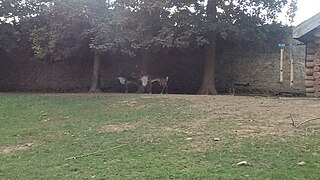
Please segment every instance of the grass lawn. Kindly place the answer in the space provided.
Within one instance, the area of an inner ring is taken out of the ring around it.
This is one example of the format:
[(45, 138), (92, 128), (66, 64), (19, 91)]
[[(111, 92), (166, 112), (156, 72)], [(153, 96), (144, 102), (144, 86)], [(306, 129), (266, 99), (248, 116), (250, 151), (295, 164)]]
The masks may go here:
[[(240, 106), (230, 111), (222, 111), (218, 109), (222, 103), (226, 109), (234, 103), (227, 104), (226, 99), (245, 105), (247, 99), (229, 96), (224, 97), (200, 96), (204, 100), (173, 95), (163, 96), (157, 95), (113, 94), (92, 95), (86, 94), (14, 94), (0, 93), (0, 179), (122, 179), (299, 179), (320, 179), (320, 143), (319, 122), (310, 122), (298, 128), (290, 127), (290, 119), (283, 114), (279, 114), (279, 120), (284, 119), (281, 123), (286, 125), (279, 129), (276, 113), (281, 113), (277, 107), (263, 105), (274, 101), (269, 99), (252, 99), (253, 103), (265, 102), (257, 111), (249, 111), (253, 108), (242, 109)], [(201, 106), (196, 103), (205, 100), (216, 103), (211, 108), (205, 104)], [(291, 104), (295, 107), (302, 105), (299, 101), (287, 102), (278, 101), (274, 104), (285, 103)], [(301, 114), (298, 110), (293, 112), (293, 118), (300, 119)], [(266, 121), (269, 117), (273, 117), (275, 125), (271, 122)], [(242, 161), (248, 161), (247, 165), (236, 165)], [(262, 113), (267, 108), (266, 113)]]

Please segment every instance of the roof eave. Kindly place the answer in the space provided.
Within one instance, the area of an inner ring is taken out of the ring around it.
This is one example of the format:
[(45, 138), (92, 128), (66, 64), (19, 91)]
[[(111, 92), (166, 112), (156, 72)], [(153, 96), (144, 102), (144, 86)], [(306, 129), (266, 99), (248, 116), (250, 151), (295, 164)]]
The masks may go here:
[(301, 40), (302, 37), (314, 29), (320, 26), (320, 12), (309, 19), (305, 21), (299, 25), (294, 28), (293, 31), (293, 38), (296, 39)]

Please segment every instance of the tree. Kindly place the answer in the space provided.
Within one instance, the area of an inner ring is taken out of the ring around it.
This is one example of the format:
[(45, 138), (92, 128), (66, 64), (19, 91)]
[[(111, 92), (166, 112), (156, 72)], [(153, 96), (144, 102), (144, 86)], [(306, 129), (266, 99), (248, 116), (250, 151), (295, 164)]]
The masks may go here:
[(39, 7), (43, 5), (35, 1), (29, 0), (14, 0), (16, 1), (8, 0), (1, 0), (0, 3), (0, 42), (0, 49), (1, 49), (9, 53), (22, 47), (29, 47), (27, 35), (28, 31), (32, 26), (33, 22), (29, 20), (31, 20), (33, 15), (37, 14), (37, 12), (40, 8)]
[(66, 1), (58, 0), (52, 0), (50, 3), (46, 3), (46, 7), (41, 12), (38, 17), (39, 23), (32, 31), (31, 36), (32, 46), (35, 52), (35, 56), (39, 59), (54, 61), (66, 60), (77, 57), (81, 48), (86, 47), (92, 49), (93, 59), (93, 69), (92, 84), (90, 92), (101, 92), (100, 85), (101, 65), (102, 59), (105, 54), (121, 53), (131, 55), (135, 54), (131, 50), (135, 47), (134, 42), (136, 38), (136, 28), (133, 28), (134, 23), (128, 14), (131, 10), (115, 0), (112, 4), (103, 0), (70, 0)]
[[(216, 46), (217, 38), (227, 39), (228, 38), (236, 38), (249, 41), (256, 41), (265, 37), (267, 32), (265, 30), (268, 24), (276, 23), (277, 15), (283, 11), (285, 6), (288, 6), (289, 1), (285, 0), (209, 0), (169, 0), (165, 1), (145, 0), (141, 0), (136, 14), (140, 14), (143, 20), (141, 21), (139, 26), (141, 31), (145, 32), (144, 45), (141, 46), (142, 49), (150, 49), (150, 47), (187, 49), (188, 48), (194, 49), (198, 47), (204, 48), (205, 54), (203, 61), (203, 71), (202, 84), (199, 90), (199, 94), (217, 94), (215, 86), (215, 74)], [(292, 19), (296, 1), (291, 1), (288, 17)]]
[(229, 33), (244, 38), (251, 39), (255, 39), (255, 35), (250, 34), (261, 33), (256, 36), (257, 37), (266, 35), (260, 30), (265, 24), (275, 23), (277, 16), (288, 3), (288, 0), (231, 0), (227, 1), (215, 0), (208, 0), (206, 7), (206, 23), (208, 24), (207, 33), (207, 38), (209, 43), (206, 48), (204, 63), (204, 69), (202, 85), (199, 91), (199, 94), (217, 94), (215, 87), (215, 67), (217, 35), (225, 36)]
[[(292, 0), (290, 5), (288, 0), (166, 0), (162, 1), (156, 0), (115, 0), (111, 1), (101, 0), (19, 0), (15, 1), (9, 0), (1, 0), (0, 5), (0, 14), (7, 19), (0, 24), (0, 32), (13, 32), (20, 37), (28, 37), (31, 43), (36, 58), (51, 61), (59, 61), (76, 58), (83, 48), (90, 48), (93, 58), (94, 65), (91, 92), (100, 92), (100, 79), (102, 58), (107, 54), (119, 53), (133, 56), (140, 52), (143, 58), (144, 72), (148, 73), (148, 62), (152, 52), (165, 49), (195, 49), (200, 48), (204, 49), (204, 60), (198, 63), (203, 63), (203, 73), (202, 84), (198, 94), (216, 94), (215, 79), (216, 39), (240, 39), (248, 41), (257, 41), (265, 39), (270, 24), (274, 24), (278, 14), (283, 11), (285, 6), (289, 6), (288, 13), (289, 20), (294, 16), (296, 0)], [(0, 39), (10, 39), (11, 34), (1, 33)], [(8, 41), (8, 45), (4, 44), (7, 48), (13, 45)], [(15, 31), (11, 31), (14, 26)]]
[[(171, 29), (165, 33), (166, 37), (174, 36), (173, 44), (186, 46), (191, 45), (205, 48), (205, 54), (203, 62), (203, 73), (202, 84), (199, 90), (198, 94), (217, 94), (215, 86), (215, 75), (216, 47), (217, 37), (225, 39), (234, 37), (249, 41), (258, 41), (264, 38), (269, 32), (264, 30), (267, 29), (269, 24), (275, 24), (279, 13), (285, 10), (284, 8), (289, 5), (288, 14), (289, 19), (292, 19), (295, 8), (296, 1), (291, 1), (291, 5), (287, 0), (223, 0), (191, 1), (180, 0), (175, 1), (176, 11), (170, 18), (174, 23), (170, 28), (166, 27), (164, 29)], [(183, 28), (183, 32), (175, 27)], [(180, 41), (181, 39), (187, 41)]]
[(90, 3), (92, 9), (91, 9), (89, 17), (92, 17), (92, 27), (90, 31), (90, 35), (92, 40), (90, 44), (90, 48), (94, 51), (94, 67), (92, 85), (90, 92), (100, 92), (101, 57), (106, 54), (113, 54), (117, 53), (131, 56), (135, 56), (135, 51), (139, 46), (138, 40), (141, 39), (140, 34), (136, 25), (138, 20), (131, 16), (132, 10), (130, 7), (132, 1), (115, 1), (111, 3), (100, 0), (95, 4)]

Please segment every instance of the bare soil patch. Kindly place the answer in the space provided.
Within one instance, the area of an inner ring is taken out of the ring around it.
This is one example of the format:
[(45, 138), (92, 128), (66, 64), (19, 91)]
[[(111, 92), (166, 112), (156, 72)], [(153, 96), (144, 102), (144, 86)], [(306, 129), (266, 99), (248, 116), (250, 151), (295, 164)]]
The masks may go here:
[[(172, 99), (182, 99), (190, 102), (188, 109), (194, 109), (201, 112), (194, 120), (187, 120), (173, 127), (168, 127), (164, 128), (164, 134), (169, 133), (181, 133), (187, 136), (187, 144), (186, 148), (195, 151), (205, 151), (208, 149), (213, 149), (221, 146), (230, 139), (237, 140), (234, 142), (241, 142), (240, 140), (244, 138), (263, 138), (274, 137), (280, 140), (293, 136), (305, 136), (312, 133), (320, 132), (320, 120), (309, 122), (297, 128), (292, 125), (290, 113), (297, 124), (304, 122), (309, 119), (320, 117), (320, 106), (319, 99), (289, 98), (284, 99), (275, 97), (256, 97), (234, 96), (216, 96), (170, 95), (165, 98)], [(221, 141), (213, 141), (217, 138), (221, 139)], [(157, 99), (159, 96), (155, 96)]]
[(34, 143), (30, 142), (27, 142), (29, 143), (25, 143), (16, 145), (10, 145), (2, 147), (0, 147), (0, 153), (10, 153), (20, 150), (26, 150), (32, 147), (33, 145), (34, 147)]
[(230, 133), (234, 135), (238, 138), (246, 137), (267, 136), (290, 136), (306, 128), (303, 127), (311, 127), (317, 131), (319, 131), (320, 124), (320, 120), (310, 122), (298, 128), (293, 127), (290, 115), (291, 113), (297, 124), (305, 121), (309, 119), (320, 117), (320, 106), (319, 99), (297, 98), (258, 97), (232, 96), (179, 96), (179, 95), (174, 98), (189, 100), (192, 104), (192, 107), (199, 109), (204, 112), (201, 118), (187, 123), (188, 129), (192, 129), (197, 132), (210, 124), (215, 124), (224, 130), (219, 133), (221, 134)]
[(129, 130), (134, 129), (136, 128), (136, 124), (128, 123), (122, 123), (120, 124), (112, 124), (104, 125), (102, 128), (102, 132), (120, 132)]

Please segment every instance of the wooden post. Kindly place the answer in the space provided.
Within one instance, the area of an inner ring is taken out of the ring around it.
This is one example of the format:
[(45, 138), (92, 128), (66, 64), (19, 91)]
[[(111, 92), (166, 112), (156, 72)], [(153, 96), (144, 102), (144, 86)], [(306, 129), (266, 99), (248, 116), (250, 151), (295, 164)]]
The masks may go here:
[(283, 71), (283, 67), (284, 53), (284, 48), (281, 48), (280, 57), (280, 82), (283, 82), (283, 76), (284, 72)]
[(294, 82), (294, 63), (293, 58), (290, 59), (291, 63), (291, 67), (290, 78), (290, 86), (293, 86)]

